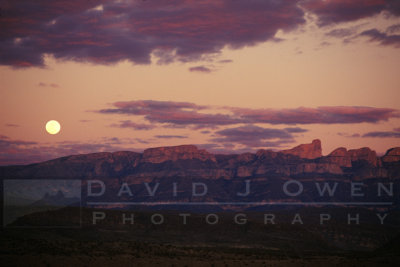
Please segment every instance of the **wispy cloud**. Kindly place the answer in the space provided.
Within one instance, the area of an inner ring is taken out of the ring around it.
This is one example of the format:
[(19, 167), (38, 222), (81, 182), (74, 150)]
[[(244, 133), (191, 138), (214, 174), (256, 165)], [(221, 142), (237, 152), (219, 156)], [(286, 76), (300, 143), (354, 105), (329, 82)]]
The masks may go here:
[(325, 1), (317, 0), (307, 0), (303, 2), (303, 7), (317, 16), (319, 26), (324, 26), (344, 22), (355, 21), (364, 18), (373, 16), (383, 11), (385, 11), (393, 15), (400, 16), (399, 2), (396, 0), (353, 0), (349, 1), (345, 0), (329, 0)]
[(209, 73), (213, 71), (209, 68), (205, 66), (196, 66), (194, 67), (190, 67), (189, 70), (191, 72), (196, 72)]
[(223, 64), (227, 63), (231, 63), (234, 61), (230, 59), (222, 59), (224, 60), (219, 60), (218, 63), (225, 63)]
[(128, 128), (136, 130), (150, 130), (156, 128), (156, 126), (155, 125), (147, 124), (136, 123), (129, 120), (123, 120), (125, 121), (121, 121), (117, 124), (112, 124), (111, 127), (126, 128)]
[(284, 130), (290, 133), (303, 133), (308, 131), (309, 130), (298, 127), (288, 127), (290, 128), (285, 128)]
[[(215, 132), (216, 137), (211, 139), (210, 141), (218, 143), (230, 143), (239, 144), (243, 145), (247, 147), (278, 147), (282, 144), (292, 143), (295, 141), (292, 133), (286, 129), (282, 129), (264, 128), (257, 126), (251, 125), (242, 126), (233, 128), (229, 128)], [(303, 132), (308, 130), (302, 129)]]
[(396, 24), (392, 25), (388, 27), (387, 26), (386, 32), (389, 34), (391, 34), (395, 33), (400, 32), (400, 24)]
[(58, 84), (54, 83), (49, 83), (39, 82), (38, 85), (40, 87), (46, 87), (59, 88), (60, 86)]
[(370, 41), (377, 42), (381, 45), (386, 45), (386, 46), (390, 45), (399, 48), (400, 46), (400, 35), (392, 34), (388, 34), (384, 32), (382, 32), (376, 29), (372, 29), (364, 31), (359, 35), (369, 37)]
[(393, 131), (374, 131), (368, 132), (362, 135), (357, 133), (352, 134), (344, 133), (338, 133), (338, 135), (346, 137), (351, 137), (374, 138), (400, 138), (400, 128), (394, 128)]
[(104, 114), (123, 114), (139, 116), (143, 116), (144, 119), (152, 123), (160, 123), (165, 124), (168, 126), (173, 125), (178, 126), (194, 126), (197, 128), (205, 128), (207, 127), (212, 128), (216, 126), (233, 124), (242, 122), (242, 119), (236, 119), (230, 115), (224, 114), (218, 114), (199, 112), (206, 109), (206, 106), (200, 106), (193, 103), (185, 102), (162, 101), (146, 100), (139, 100), (137, 101), (117, 102), (113, 104), (116, 108), (104, 109), (97, 111)]
[(7, 123), (6, 125), (5, 123), (5, 126), (10, 127), (18, 127), (21, 125), (11, 123)]
[(374, 132), (369, 132), (363, 135), (362, 137), (380, 138), (400, 138), (400, 132), (394, 131), (372, 131)]
[(205, 143), (201, 144), (195, 144), (198, 148), (207, 150), (209, 152), (217, 154), (238, 154), (250, 152), (254, 152), (258, 149), (256, 148), (250, 147), (236, 148), (234, 144), (224, 143)]
[(396, 118), (400, 117), (400, 114), (398, 110), (387, 108), (361, 107), (355, 106), (324, 106), (326, 107), (308, 108), (304, 107), (289, 109), (257, 109), (235, 108), (230, 108), (235, 115), (249, 122), (256, 123), (285, 124), (337, 124), (360, 123), (366, 122), (373, 123), (381, 121), (386, 121), (392, 118)]
[(336, 133), (340, 136), (352, 138), (356, 138), (361, 137), (361, 135), (357, 133), (352, 134), (340, 132), (338, 133)]
[(353, 28), (337, 28), (339, 29), (334, 29), (326, 33), (326, 36), (334, 37), (339, 38), (343, 38), (351, 36), (358, 32)]
[[(139, 100), (135, 101), (120, 101), (113, 104), (114, 108), (104, 109), (97, 111), (103, 114), (123, 114), (137, 116), (141, 116), (146, 120), (152, 123), (164, 124), (164, 126), (173, 127), (190, 126), (196, 129), (205, 128), (215, 128), (220, 126), (244, 123), (250, 123), (254, 124), (258, 123), (279, 124), (293, 125), (298, 124), (333, 124), (376, 123), (382, 121), (386, 121), (392, 118), (399, 118), (400, 114), (399, 110), (387, 108), (361, 107), (355, 106), (337, 106), (310, 108), (303, 107), (290, 109), (258, 109), (227, 107), (219, 108), (225, 111), (225, 113), (213, 113), (210, 106), (200, 106), (193, 103), (187, 102), (157, 101), (153, 100)], [(125, 127), (129, 127), (130, 123), (128, 120)]]
[(177, 135), (156, 135), (153, 137), (161, 139), (183, 139), (188, 138), (187, 136)]

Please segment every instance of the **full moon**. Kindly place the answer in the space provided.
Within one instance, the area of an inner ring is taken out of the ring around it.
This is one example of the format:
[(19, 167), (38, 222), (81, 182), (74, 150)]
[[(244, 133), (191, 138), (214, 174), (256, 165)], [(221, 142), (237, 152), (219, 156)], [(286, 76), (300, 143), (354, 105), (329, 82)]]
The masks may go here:
[(61, 128), (60, 124), (58, 121), (54, 120), (51, 120), (46, 123), (46, 131), (50, 134), (54, 135), (58, 133), (59, 133), (59, 132)]

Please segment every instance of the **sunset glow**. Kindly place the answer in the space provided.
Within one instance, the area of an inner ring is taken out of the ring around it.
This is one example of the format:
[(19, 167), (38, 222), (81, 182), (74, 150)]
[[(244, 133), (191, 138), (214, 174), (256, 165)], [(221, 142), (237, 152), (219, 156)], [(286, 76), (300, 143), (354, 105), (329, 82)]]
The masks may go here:
[[(368, 147), (383, 155), (391, 147), (400, 146), (400, 78), (398, 74), (400, 58), (400, 15), (398, 1), (344, 1), (340, 0), (320, 1), (174, 1), (174, 5), (163, 1), (56, 1), (1, 1), (0, 65), (1, 95), (0, 99), (1, 165), (31, 163), (73, 154), (124, 150), (139, 151), (151, 147), (192, 144), (214, 153), (231, 153), (254, 152), (260, 149), (282, 150), (320, 138), (325, 156), (340, 145), (350, 148)], [(42, 126), (49, 113), (63, 123), (63, 132), (50, 139)]]

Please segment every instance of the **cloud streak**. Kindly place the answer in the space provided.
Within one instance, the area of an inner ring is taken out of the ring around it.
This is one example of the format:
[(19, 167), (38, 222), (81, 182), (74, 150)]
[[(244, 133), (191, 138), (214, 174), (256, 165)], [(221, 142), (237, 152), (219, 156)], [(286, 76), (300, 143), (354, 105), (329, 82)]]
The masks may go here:
[[(150, 123), (162, 124), (166, 127), (194, 127), (195, 129), (208, 128), (246, 123), (256, 124), (256, 123), (279, 124), (293, 125), (300, 124), (342, 124), (365, 123), (375, 123), (391, 119), (400, 117), (400, 111), (396, 109), (352, 106), (337, 106), (310, 108), (303, 107), (290, 109), (256, 109), (229, 107), (220, 108), (229, 113), (211, 113), (212, 106), (202, 106), (187, 102), (160, 101), (150, 100), (139, 100), (135, 101), (120, 101), (113, 104), (114, 108), (104, 109), (96, 111), (103, 114), (120, 114), (137, 116), (141, 116)], [(125, 121), (118, 127), (127, 128), (131, 125), (136, 126), (129, 121)], [(290, 131), (296, 131), (296, 128), (291, 128)]]
[(150, 130), (156, 128), (156, 126), (150, 124), (146, 124), (136, 123), (129, 120), (123, 120), (125, 121), (120, 121), (120, 123), (118, 124), (112, 124), (111, 127), (124, 128), (128, 128), (136, 130)]
[(199, 72), (206, 73), (210, 73), (213, 71), (209, 68), (204, 66), (196, 66), (194, 67), (190, 67), (189, 70), (191, 72)]
[(362, 137), (380, 138), (400, 138), (400, 132), (394, 131), (376, 131), (372, 132), (369, 132), (363, 135)]
[(38, 85), (40, 87), (46, 87), (59, 88), (60, 86), (58, 84), (54, 83), (49, 83), (39, 82)]
[(382, 32), (376, 29), (372, 29), (364, 31), (359, 35), (369, 37), (370, 42), (377, 42), (381, 45), (389, 46), (393, 46), (397, 48), (400, 48), (400, 35), (392, 34), (388, 34), (384, 32)]
[(155, 138), (164, 139), (183, 139), (188, 138), (187, 136), (177, 135), (158, 135), (154, 136)]
[(383, 11), (385, 11), (396, 16), (400, 15), (400, 6), (399, 1), (395, 0), (350, 0), (352, 1), (344, 0), (328, 0), (324, 1), (318, 0), (307, 0), (303, 2), (303, 7), (317, 16), (318, 20), (318, 25), (323, 27), (332, 24), (353, 21), (373, 16)]
[(4, 125), (7, 127), (15, 127), (13, 128), (18, 127), (20, 126), (17, 124), (12, 123), (8, 123)]
[(304, 107), (289, 109), (256, 109), (234, 108), (230, 108), (235, 115), (249, 122), (256, 123), (283, 124), (342, 124), (361, 123), (365, 122), (372, 123), (376, 123), (380, 121), (386, 121), (392, 118), (396, 118), (400, 117), (399, 111), (394, 109), (386, 108), (363, 107), (355, 106), (325, 106), (327, 107), (308, 108)]
[(166, 126), (174, 126), (178, 127), (183, 126), (193, 126), (198, 129), (203, 128), (211, 128), (222, 125), (229, 125), (242, 122), (242, 120), (233, 118), (231, 115), (225, 114), (220, 114), (204, 113), (198, 112), (206, 109), (206, 106), (202, 106), (187, 102), (160, 101), (148, 100), (139, 100), (137, 101), (117, 102), (113, 104), (115, 108), (107, 109), (103, 109), (97, 112), (105, 114), (121, 114), (141, 116), (146, 120), (152, 123), (159, 123), (166, 124)]
[[(253, 125), (242, 126), (233, 128), (229, 128), (215, 132), (216, 138), (209, 139), (210, 141), (219, 143), (238, 144), (243, 145), (249, 148), (260, 147), (278, 147), (282, 144), (292, 143), (296, 141), (294, 141), (294, 137), (292, 133), (286, 129), (281, 129), (265, 128)], [(300, 129), (303, 131), (308, 131), (304, 129)]]

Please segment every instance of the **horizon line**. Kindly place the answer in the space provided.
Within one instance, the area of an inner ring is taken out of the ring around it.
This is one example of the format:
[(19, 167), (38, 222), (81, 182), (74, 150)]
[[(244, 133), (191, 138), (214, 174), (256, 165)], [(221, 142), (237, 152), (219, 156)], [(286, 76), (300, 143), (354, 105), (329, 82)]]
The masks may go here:
[(383, 206), (393, 205), (393, 202), (87, 202), (86, 205), (146, 205), (150, 206), (155, 205), (189, 205), (187, 206), (194, 205), (274, 205), (278, 206), (279, 205), (285, 206), (295, 205), (299, 206), (314, 205), (324, 205), (322, 206), (337, 205), (372, 206), (376, 205)]

